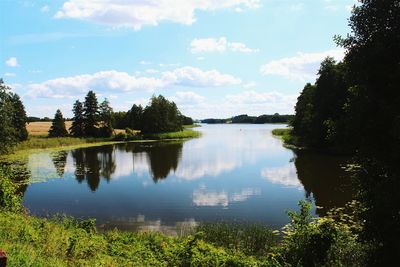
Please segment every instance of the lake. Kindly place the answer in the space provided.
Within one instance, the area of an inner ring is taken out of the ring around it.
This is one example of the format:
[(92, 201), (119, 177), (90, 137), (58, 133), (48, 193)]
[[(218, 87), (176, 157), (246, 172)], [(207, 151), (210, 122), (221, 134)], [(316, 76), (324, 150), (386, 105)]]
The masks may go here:
[(32, 214), (43, 216), (58, 214), (65, 214), (80, 218), (96, 218), (100, 228), (109, 229), (115, 227), (128, 230), (153, 229), (174, 229), (178, 226), (187, 225), (195, 225), (200, 222), (215, 221), (257, 222), (280, 228), (289, 222), (286, 210), (298, 210), (297, 202), (308, 197), (314, 202), (313, 212), (318, 215), (323, 215), (330, 207), (341, 206), (351, 199), (351, 190), (350, 179), (343, 168), (348, 159), (306, 152), (295, 152), (282, 146), (282, 141), (271, 134), (272, 129), (285, 127), (285, 125), (269, 124), (257, 125), (243, 124), (227, 125), (203, 125), (195, 130), (202, 132), (202, 137), (185, 141), (179, 141), (148, 143), (129, 143), (83, 148), (69, 151), (36, 153), (29, 156), (28, 167), (33, 182), (24, 189), (24, 204)]

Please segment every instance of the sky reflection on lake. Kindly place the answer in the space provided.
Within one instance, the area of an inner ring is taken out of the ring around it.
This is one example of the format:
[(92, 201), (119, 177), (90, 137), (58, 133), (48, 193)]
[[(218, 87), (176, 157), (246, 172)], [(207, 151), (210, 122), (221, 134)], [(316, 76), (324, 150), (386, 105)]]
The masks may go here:
[(280, 228), (289, 221), (284, 211), (297, 208), (297, 202), (307, 196), (314, 198), (318, 206), (325, 207), (316, 211), (317, 213), (326, 212), (326, 208), (344, 204), (350, 191), (348, 180), (343, 173), (341, 180), (334, 179), (332, 173), (341, 172), (346, 159), (314, 156), (302, 153), (297, 153), (283, 147), (281, 140), (272, 136), (271, 130), (285, 125), (205, 125), (196, 129), (203, 133), (203, 137), (182, 142), (148, 143), (131, 143), (85, 148), (62, 152), (32, 154), (29, 159), (28, 167), (35, 182), (28, 186), (24, 195), (24, 204), (33, 214), (42, 215), (62, 213), (82, 218), (93, 217), (105, 228), (113, 226), (124, 229), (143, 229), (146, 225), (153, 227), (170, 227), (176, 225), (186, 225), (200, 222), (221, 220), (265, 223)]

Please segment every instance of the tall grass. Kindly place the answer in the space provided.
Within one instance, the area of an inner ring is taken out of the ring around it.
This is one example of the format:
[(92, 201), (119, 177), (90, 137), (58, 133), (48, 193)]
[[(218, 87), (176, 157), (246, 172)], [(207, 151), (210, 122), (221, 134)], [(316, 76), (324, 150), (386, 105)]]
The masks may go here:
[(299, 144), (298, 137), (293, 134), (293, 129), (291, 128), (286, 128), (282, 129), (273, 129), (272, 132), (273, 135), (282, 138), (286, 146), (298, 146)]

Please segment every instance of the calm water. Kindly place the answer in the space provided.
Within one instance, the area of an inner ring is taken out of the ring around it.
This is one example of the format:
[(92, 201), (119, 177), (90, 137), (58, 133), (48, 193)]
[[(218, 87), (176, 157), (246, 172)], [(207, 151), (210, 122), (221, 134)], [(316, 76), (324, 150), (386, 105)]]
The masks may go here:
[(205, 125), (196, 129), (203, 133), (203, 137), (183, 142), (149, 143), (139, 144), (131, 143), (79, 149), (56, 153), (38, 153), (30, 156), (28, 165), (34, 182), (27, 187), (24, 193), (24, 205), (34, 214), (43, 216), (58, 213), (63, 213), (81, 218), (95, 217), (100, 226), (107, 228), (114, 227), (127, 229), (171, 227), (182, 224), (193, 224), (203, 221), (237, 221), (265, 223), (279, 228), (288, 222), (286, 209), (297, 209), (297, 202), (306, 197), (311, 197), (319, 208), (313, 211), (321, 215), (330, 207), (343, 205), (350, 198), (351, 192), (349, 179), (341, 167), (346, 163), (346, 159), (307, 153), (296, 153), (282, 146), (282, 142), (271, 134), (272, 129), (285, 125)]

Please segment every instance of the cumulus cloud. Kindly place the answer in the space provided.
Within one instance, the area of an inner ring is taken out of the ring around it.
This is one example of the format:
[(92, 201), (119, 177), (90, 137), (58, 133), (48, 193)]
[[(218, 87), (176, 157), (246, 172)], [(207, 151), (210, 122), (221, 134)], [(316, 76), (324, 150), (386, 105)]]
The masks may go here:
[(169, 98), (177, 104), (180, 105), (192, 105), (202, 103), (205, 101), (205, 98), (202, 96), (193, 92), (189, 91), (180, 91), (176, 93), (175, 96)]
[(244, 43), (234, 42), (228, 42), (227, 37), (221, 37), (219, 38), (208, 38), (196, 39), (192, 40), (190, 46), (190, 50), (192, 53), (211, 52), (222, 52), (229, 51), (247, 53), (258, 52), (260, 49), (252, 49), (247, 47)]
[(240, 84), (241, 80), (228, 74), (223, 74), (215, 70), (206, 71), (196, 68), (187, 66), (170, 71), (162, 72), (159, 77), (148, 77), (131, 75), (125, 72), (119, 72), (114, 70), (97, 72), (93, 74), (87, 74), (68, 77), (63, 77), (45, 81), (41, 83), (29, 84), (27, 96), (33, 97), (54, 98), (75, 98), (84, 94), (89, 90), (94, 90), (98, 92), (117, 93), (123, 93), (135, 91), (152, 91), (170, 86), (207, 87), (216, 87), (220, 86)]
[(320, 63), (328, 56), (335, 58), (337, 60), (342, 60), (344, 56), (344, 49), (335, 49), (326, 51), (313, 53), (299, 53), (295, 56), (271, 61), (261, 66), (260, 71), (263, 75), (279, 75), (294, 80), (304, 81), (311, 80), (315, 79), (319, 68)]
[(10, 67), (15, 67), (19, 66), (18, 62), (16, 57), (10, 57), (9, 59), (5, 61), (5, 64)]
[(136, 1), (114, 0), (98, 0), (94, 1), (80, 0), (67, 0), (63, 5), (61, 9), (55, 14), (55, 18), (66, 18), (79, 19), (119, 27), (130, 27), (136, 30), (140, 29), (146, 25), (157, 25), (162, 22), (168, 21), (181, 24), (190, 25), (196, 20), (195, 15), (196, 11), (212, 11), (230, 8), (259, 8), (261, 0), (204, 0), (200, 1), (196, 0), (144, 0)]
[(231, 75), (227, 74), (223, 74), (216, 70), (204, 71), (200, 69), (188, 66), (179, 68), (172, 71), (168, 71), (163, 73), (163, 80), (167, 81), (167, 83), (172, 84), (184, 86), (205, 87), (215, 87), (227, 85), (236, 85), (241, 83), (241, 80)]

